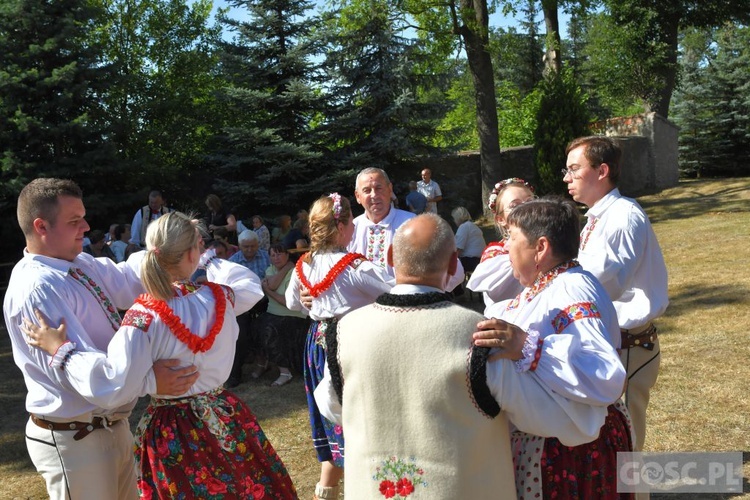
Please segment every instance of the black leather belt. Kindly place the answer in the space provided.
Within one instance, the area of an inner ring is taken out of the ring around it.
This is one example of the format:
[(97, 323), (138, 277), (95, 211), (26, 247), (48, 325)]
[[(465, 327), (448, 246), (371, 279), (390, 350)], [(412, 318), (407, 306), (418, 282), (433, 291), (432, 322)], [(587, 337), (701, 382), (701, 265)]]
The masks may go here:
[(56, 431), (78, 431), (74, 436), (74, 440), (81, 440), (94, 430), (110, 427), (123, 419), (111, 420), (101, 417), (94, 417), (91, 422), (69, 421), (71, 422), (54, 422), (46, 420), (31, 414), (31, 421), (39, 427)]

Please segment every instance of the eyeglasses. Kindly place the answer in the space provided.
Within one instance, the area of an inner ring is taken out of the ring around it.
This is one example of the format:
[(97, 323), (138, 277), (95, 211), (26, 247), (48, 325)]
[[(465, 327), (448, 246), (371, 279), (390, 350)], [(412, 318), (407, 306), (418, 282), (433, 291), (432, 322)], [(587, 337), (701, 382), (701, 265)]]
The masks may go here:
[(581, 165), (574, 165), (573, 168), (563, 168), (561, 171), (562, 176), (563, 174), (563, 178), (567, 177), (570, 174), (571, 178), (575, 179), (579, 178), (576, 173), (578, 171), (584, 167)]

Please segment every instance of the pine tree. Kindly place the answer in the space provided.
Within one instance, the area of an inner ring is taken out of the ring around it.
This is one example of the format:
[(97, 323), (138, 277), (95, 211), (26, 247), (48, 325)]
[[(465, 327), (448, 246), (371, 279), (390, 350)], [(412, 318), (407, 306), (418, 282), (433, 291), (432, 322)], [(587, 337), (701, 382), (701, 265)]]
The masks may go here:
[(0, 178), (0, 196), (5, 203), (15, 204), (15, 197), (23, 185), (37, 176), (52, 176), (74, 178), (87, 192), (96, 192), (103, 178), (111, 182), (119, 182), (114, 149), (106, 142), (107, 130), (103, 121), (99, 97), (106, 88), (109, 67), (101, 63), (98, 47), (90, 41), (90, 33), (100, 13), (86, 0), (62, 0), (51, 2), (40, 0), (5, 0), (0, 7), (0, 130), (0, 160), (2, 167)]
[(306, 1), (292, 0), (232, 0), (229, 4), (238, 9), (246, 9), (250, 19), (244, 21), (232, 19), (225, 15), (220, 17), (222, 24), (233, 36), (233, 40), (219, 43), (221, 63), (220, 72), (228, 84), (220, 93), (221, 106), (226, 117), (221, 133), (215, 137), (208, 158), (214, 180), (213, 189), (240, 214), (279, 212), (299, 207), (305, 207), (331, 185), (320, 160), (322, 153), (321, 139), (315, 128), (326, 103), (320, 91), (314, 84), (315, 67), (312, 61), (317, 49), (310, 34), (316, 20), (305, 17), (312, 4)]
[(433, 87), (440, 75), (430, 75), (426, 54), (421, 51), (419, 44), (398, 34), (402, 28), (391, 16), (386, 3), (374, 1), (351, 4), (339, 13), (329, 32), (335, 44), (327, 56), (325, 66), (332, 102), (332, 112), (328, 117), (325, 129), (333, 146), (332, 162), (353, 181), (353, 175), (365, 166), (378, 167), (387, 170), (399, 168), (404, 162), (437, 152), (430, 144), (445, 110), (445, 104), (425, 98), (425, 90)]

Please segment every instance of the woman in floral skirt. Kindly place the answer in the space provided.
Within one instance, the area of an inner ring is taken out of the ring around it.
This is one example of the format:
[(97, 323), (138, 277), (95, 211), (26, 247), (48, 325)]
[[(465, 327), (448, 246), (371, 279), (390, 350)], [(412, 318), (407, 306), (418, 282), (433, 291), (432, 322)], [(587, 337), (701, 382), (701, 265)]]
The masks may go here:
[(362, 255), (347, 252), (346, 248), (353, 236), (354, 225), (349, 201), (336, 193), (319, 199), (312, 205), (309, 215), (310, 239), (310, 252), (302, 256), (297, 262), (293, 276), (285, 294), (287, 307), (293, 310), (303, 309), (300, 297), (300, 285), (306, 287), (314, 298), (309, 315), (313, 321), (306, 338), (304, 373), (314, 448), (321, 463), (321, 477), (315, 489), (315, 499), (338, 498), (340, 481), (343, 476), (344, 444), (342, 429), (324, 418), (319, 411), (313, 395), (315, 389), (323, 377), (326, 357), (325, 332), (334, 321), (350, 311), (372, 303), (380, 295), (390, 290), (395, 283), (385, 270), (371, 263)]
[[(136, 460), (141, 498), (297, 499), (297, 494), (287, 471), (247, 405), (232, 393), (223, 389), (222, 384), (228, 377), (238, 332), (236, 315), (248, 310), (263, 297), (257, 277), (243, 267), (214, 257), (211, 251), (201, 254), (202, 242), (194, 221), (181, 213), (173, 212), (162, 217), (149, 226), (146, 237), (147, 248), (141, 264), (142, 280), (148, 293), (141, 295), (125, 316), (106, 353), (78, 352), (74, 343), (66, 340), (64, 323), (59, 329), (50, 329), (40, 317), (41, 327), (25, 326), (32, 343), (53, 355), (51, 365), (60, 368), (74, 387), (90, 401), (103, 407), (116, 407), (148, 392), (153, 395), (136, 431)], [(195, 365), (200, 373), (198, 380), (183, 397), (174, 398), (156, 395), (151, 368), (154, 359), (179, 358), (183, 365)], [(200, 285), (187, 281), (201, 263), (205, 267), (209, 282)]]

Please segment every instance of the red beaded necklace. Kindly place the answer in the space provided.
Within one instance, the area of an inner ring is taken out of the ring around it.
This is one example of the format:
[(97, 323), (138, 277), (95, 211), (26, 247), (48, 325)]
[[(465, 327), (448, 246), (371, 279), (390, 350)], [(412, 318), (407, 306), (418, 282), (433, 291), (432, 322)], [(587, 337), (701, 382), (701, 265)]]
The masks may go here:
[(191, 332), (174, 313), (165, 301), (156, 299), (147, 294), (143, 294), (138, 297), (135, 302), (157, 313), (162, 321), (182, 343), (186, 344), (193, 353), (206, 352), (211, 348), (217, 335), (222, 328), (224, 321), (224, 316), (226, 308), (226, 298), (221, 287), (214, 283), (208, 282), (204, 285), (209, 287), (212, 292), (216, 303), (215, 306), (216, 316), (214, 324), (206, 337), (200, 337)]
[(363, 255), (355, 253), (347, 253), (344, 257), (339, 260), (329, 271), (321, 282), (313, 286), (304, 275), (302, 267), (303, 262), (308, 254), (304, 254), (297, 262), (295, 268), (298, 277), (300, 281), (310, 292), (313, 297), (317, 297), (328, 289), (349, 264), (358, 259), (367, 260)]

